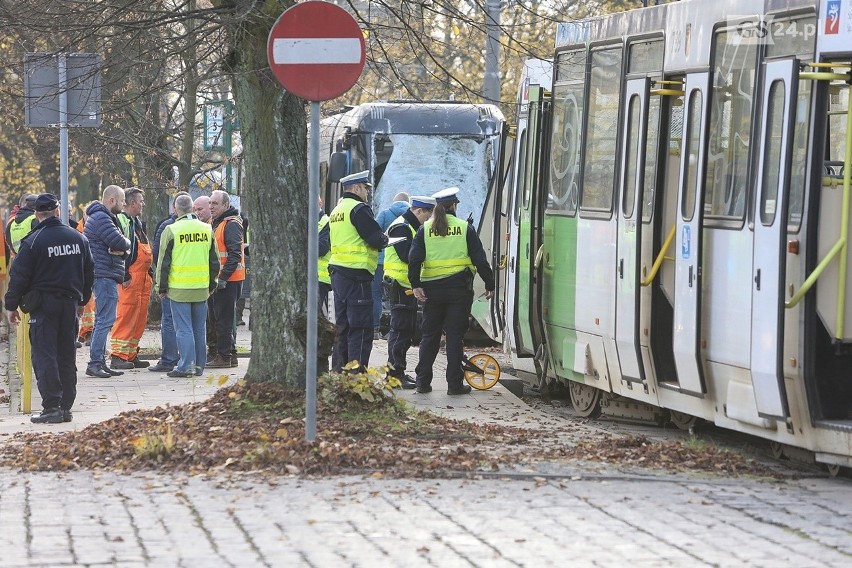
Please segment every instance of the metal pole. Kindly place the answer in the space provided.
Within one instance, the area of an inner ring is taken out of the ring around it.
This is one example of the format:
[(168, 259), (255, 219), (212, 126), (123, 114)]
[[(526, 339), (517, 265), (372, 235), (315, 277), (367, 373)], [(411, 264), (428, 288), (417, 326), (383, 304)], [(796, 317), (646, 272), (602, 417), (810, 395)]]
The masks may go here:
[(61, 220), (67, 224), (69, 212), (68, 177), (68, 95), (67, 77), (66, 54), (58, 54), (58, 63), (59, 113), (60, 166)]
[(501, 13), (500, 0), (487, 0), (486, 27), (487, 32), (485, 66), (485, 74), (483, 88), (483, 96), (486, 103), (500, 104), (500, 81), (499, 68), (500, 46), (499, 42)]
[(307, 308), (306, 369), (306, 422), (305, 431), (306, 441), (313, 442), (316, 436), (317, 364), (317, 329), (318, 307), (318, 232), (317, 225), (319, 214), (319, 151), (320, 111), (319, 102), (313, 101), (311, 105), (311, 123), (308, 159), (309, 194), (308, 199), (308, 217)]

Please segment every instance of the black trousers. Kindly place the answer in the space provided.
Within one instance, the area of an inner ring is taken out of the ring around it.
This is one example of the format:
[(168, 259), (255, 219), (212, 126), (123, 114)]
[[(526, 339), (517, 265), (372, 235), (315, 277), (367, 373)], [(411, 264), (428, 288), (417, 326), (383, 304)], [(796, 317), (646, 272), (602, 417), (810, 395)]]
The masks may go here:
[(32, 363), (44, 410), (58, 407), (70, 410), (75, 402), (77, 378), (76, 360), (77, 300), (44, 293), (42, 303), (39, 309), (29, 314)]
[(226, 287), (215, 292), (208, 301), (208, 313), (212, 313), (212, 321), (216, 335), (216, 352), (224, 358), (229, 358), (236, 353), (235, 341), (236, 325), (235, 316), (236, 302), (240, 295), (242, 286), (242, 281), (227, 282)]
[(339, 372), (343, 366), (354, 360), (359, 361), (361, 371), (368, 367), (373, 341), (373, 310), (372, 281), (360, 281), (349, 278), (339, 272), (332, 272), (331, 283), (334, 295), (335, 322), (338, 335), (332, 359), (333, 369)]
[(389, 374), (400, 379), (404, 376), (407, 365), (406, 354), (412, 343), (416, 328), (417, 310), (417, 299), (412, 295), (406, 295), (405, 291), (410, 290), (393, 281), (389, 284), (386, 280), (385, 287), (391, 307), (390, 324), (390, 329), (388, 337), (388, 362), (391, 369)]
[(330, 321), (329, 315), (328, 296), (332, 289), (330, 283), (318, 282), (318, 313), (324, 316), (328, 320)]
[(424, 306), (422, 328), (422, 335), (419, 352), (419, 361), (416, 367), (416, 381), (419, 386), (431, 385), (433, 377), (433, 365), (439, 350), (442, 331), (446, 333), (446, 349), (447, 363), (446, 378), (449, 388), (455, 389), (462, 386), (464, 378), (462, 366), (463, 338), (468, 328), (471, 307), (473, 300), (473, 292), (466, 287), (458, 286), (431, 287), (423, 285), (427, 298)]

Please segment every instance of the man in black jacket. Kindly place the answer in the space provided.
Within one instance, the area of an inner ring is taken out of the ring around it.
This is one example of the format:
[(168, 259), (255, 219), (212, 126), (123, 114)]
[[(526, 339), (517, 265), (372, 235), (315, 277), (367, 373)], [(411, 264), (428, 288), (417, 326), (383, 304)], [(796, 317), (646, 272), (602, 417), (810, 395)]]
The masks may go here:
[(79, 310), (90, 300), (94, 279), (94, 264), (87, 239), (77, 231), (62, 223), (59, 217), (59, 202), (53, 194), (41, 194), (35, 202), (35, 214), (40, 223), (21, 243), (19, 251), (11, 270), (9, 288), (5, 296), (5, 305), (10, 323), (17, 324), (20, 320), (17, 308), (25, 308), (29, 314), (29, 332), (32, 349), (32, 363), (43, 405), (43, 413), (30, 419), (34, 423), (59, 423), (72, 421), (71, 409), (76, 397), (76, 384), (75, 345), (77, 328), (76, 321)]

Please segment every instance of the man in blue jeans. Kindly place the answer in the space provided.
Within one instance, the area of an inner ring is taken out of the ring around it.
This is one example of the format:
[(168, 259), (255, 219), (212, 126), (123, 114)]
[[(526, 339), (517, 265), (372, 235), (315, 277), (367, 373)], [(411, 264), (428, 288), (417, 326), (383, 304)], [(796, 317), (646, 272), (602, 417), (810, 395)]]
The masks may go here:
[[(162, 350), (160, 358), (156, 365), (149, 367), (149, 371), (156, 372), (171, 372), (179, 361), (178, 348), (171, 308), (171, 300), (165, 296), (161, 301), (161, 340)], [(154, 240), (152, 241), (153, 267), (156, 276), (158, 268), (159, 247), (162, 234), (165, 228), (175, 222), (177, 217), (173, 200), (172, 207), (172, 215), (161, 221), (156, 230)], [(181, 191), (176, 194), (175, 200), (182, 195), (190, 196), (189, 192)]]
[(211, 226), (199, 220), (191, 213), (193, 203), (190, 196), (184, 195), (175, 199), (176, 221), (164, 229), (160, 243), (155, 286), (161, 298), (169, 298), (173, 317), (180, 356), (177, 366), (166, 376), (177, 378), (200, 376), (203, 372), (206, 361), (206, 331), (207, 299), (216, 288), (219, 271), (219, 257)]
[(103, 378), (124, 374), (111, 369), (106, 365), (105, 356), (106, 344), (116, 317), (118, 298), (118, 285), (126, 285), (124, 263), (132, 244), (122, 233), (117, 216), (123, 209), (125, 202), (124, 190), (115, 184), (105, 188), (101, 202), (94, 201), (86, 209), (88, 220), (85, 227), (84, 233), (89, 241), (94, 263), (94, 271), (95, 321), (90, 344), (90, 358), (86, 371), (86, 375)]

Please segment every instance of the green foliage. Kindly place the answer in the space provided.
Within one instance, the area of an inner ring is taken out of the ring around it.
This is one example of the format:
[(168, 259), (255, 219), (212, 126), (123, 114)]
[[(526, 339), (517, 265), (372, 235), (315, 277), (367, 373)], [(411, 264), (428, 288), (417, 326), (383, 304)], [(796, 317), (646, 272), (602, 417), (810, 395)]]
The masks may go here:
[(164, 458), (171, 454), (175, 446), (175, 437), (172, 430), (171, 425), (166, 425), (165, 429), (159, 429), (155, 432), (151, 432), (143, 434), (132, 441), (136, 455), (140, 457), (158, 459)]
[(399, 388), (401, 384), (399, 380), (389, 375), (387, 367), (375, 368), (371, 367), (363, 372), (358, 372), (358, 362), (352, 362), (345, 366), (342, 373), (329, 373), (319, 378), (320, 396), (325, 405), (332, 409), (340, 409), (355, 405), (369, 405), (380, 406), (396, 400), (392, 389)]

